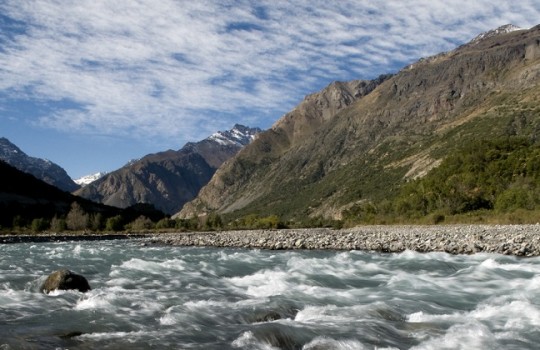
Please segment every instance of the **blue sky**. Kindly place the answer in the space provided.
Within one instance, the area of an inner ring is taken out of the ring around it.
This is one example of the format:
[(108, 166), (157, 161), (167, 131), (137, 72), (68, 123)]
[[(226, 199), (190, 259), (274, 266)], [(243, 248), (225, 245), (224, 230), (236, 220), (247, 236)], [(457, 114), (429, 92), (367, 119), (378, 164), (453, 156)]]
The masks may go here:
[(236, 123), (267, 128), (309, 94), (336, 80), (371, 79), (381, 74), (393, 72), (423, 57), (450, 50), (483, 32), (510, 23), (525, 28), (540, 24), (540, 0), (501, 1), (491, 0), (328, 1), (310, 0), (272, 1), (96, 0), (0, 0), (0, 136), (6, 137), (29, 155), (49, 159), (61, 165), (74, 178), (99, 171), (113, 171), (129, 160), (159, 151), (181, 148), (186, 142), (200, 140), (216, 131), (229, 129)]

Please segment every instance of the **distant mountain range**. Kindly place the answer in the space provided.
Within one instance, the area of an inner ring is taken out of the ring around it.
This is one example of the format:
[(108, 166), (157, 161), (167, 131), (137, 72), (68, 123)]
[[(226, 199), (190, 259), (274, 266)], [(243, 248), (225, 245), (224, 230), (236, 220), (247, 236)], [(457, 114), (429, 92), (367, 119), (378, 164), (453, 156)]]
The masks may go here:
[[(274, 215), (294, 221), (317, 217), (341, 219), (346, 211), (363, 205), (374, 213), (385, 205), (394, 205), (393, 200), (405, 183), (424, 177), (462, 147), (483, 140), (513, 137), (537, 140), (540, 133), (540, 25), (525, 31), (510, 25), (483, 34), (454, 50), (420, 60), (397, 73), (368, 81), (335, 82), (319, 92), (309, 96), (234, 157), (222, 165), (194, 200), (186, 204), (176, 216), (185, 218), (213, 213), (225, 214), (232, 219), (250, 214)], [(465, 196), (472, 196), (482, 188), (466, 187), (467, 181), (461, 179), (452, 185)], [(452, 199), (439, 198), (441, 203)], [(439, 186), (451, 186), (442, 182)]]
[(0, 159), (22, 171), (33, 175), (37, 178), (64, 191), (71, 192), (77, 190), (80, 186), (71, 179), (65, 170), (58, 165), (48, 160), (46, 160), (29, 156), (7, 139), (8, 138), (0, 137)]
[(123, 167), (105, 175), (78, 190), (73, 194), (98, 202), (121, 208), (125, 208), (138, 203), (148, 203), (167, 213), (172, 214), (181, 209), (184, 203), (194, 198), (202, 186), (206, 184), (219, 167), (246, 145), (250, 143), (261, 130), (240, 125), (235, 125), (231, 130), (218, 132), (201, 141), (193, 143), (188, 143), (179, 151), (171, 150), (148, 155), (138, 160), (131, 161)]

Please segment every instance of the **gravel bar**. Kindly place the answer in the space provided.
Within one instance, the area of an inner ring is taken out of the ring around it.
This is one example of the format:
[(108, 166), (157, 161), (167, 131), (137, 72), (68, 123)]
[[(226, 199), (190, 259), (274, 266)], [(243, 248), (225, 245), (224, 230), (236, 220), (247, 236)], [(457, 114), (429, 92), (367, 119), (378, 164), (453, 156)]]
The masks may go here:
[(454, 225), (420, 226), (363, 226), (347, 229), (336, 230), (328, 228), (313, 229), (254, 230), (175, 233), (155, 234), (150, 239), (151, 243), (181, 246), (196, 246), (250, 248), (278, 250), (287, 249), (363, 250), (381, 252), (400, 252), (406, 250), (422, 252), (446, 252), (452, 254), (471, 254), (481, 252), (520, 256), (540, 256), (540, 224), (535, 225)]

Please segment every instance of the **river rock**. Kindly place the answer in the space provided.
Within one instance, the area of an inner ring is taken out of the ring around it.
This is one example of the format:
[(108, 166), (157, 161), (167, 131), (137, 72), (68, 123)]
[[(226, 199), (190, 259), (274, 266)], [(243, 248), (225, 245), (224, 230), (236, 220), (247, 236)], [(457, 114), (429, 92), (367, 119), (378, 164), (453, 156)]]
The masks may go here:
[(253, 322), (268, 322), (278, 320), (282, 318), (282, 317), (278, 312), (274, 311), (265, 311), (254, 315), (252, 319)]
[(67, 269), (62, 269), (56, 271), (49, 275), (43, 284), (41, 288), (42, 291), (47, 294), (54, 290), (77, 290), (84, 293), (92, 289), (91, 288), (87, 280), (84, 276), (76, 274)]

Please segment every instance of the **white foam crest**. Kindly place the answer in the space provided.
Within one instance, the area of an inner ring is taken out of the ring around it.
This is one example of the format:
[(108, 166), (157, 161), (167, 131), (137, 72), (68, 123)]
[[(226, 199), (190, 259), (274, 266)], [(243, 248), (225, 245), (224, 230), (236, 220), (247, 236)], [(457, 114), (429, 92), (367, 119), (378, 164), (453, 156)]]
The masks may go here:
[(114, 288), (123, 289), (122, 287), (126, 286), (130, 286), (137, 282), (132, 279), (124, 277), (119, 277), (107, 281), (105, 282), (111, 289)]
[(450, 282), (433, 278), (426, 274), (415, 274), (402, 271), (397, 271), (390, 277), (387, 283), (387, 286), (393, 289), (400, 290), (404, 288), (416, 290), (446, 289), (447, 289), (449, 283)]
[(289, 259), (286, 266), (291, 270), (289, 271), (298, 272), (304, 274), (320, 274), (322, 273), (332, 275), (339, 278), (355, 277), (363, 273), (368, 273), (387, 272), (382, 267), (376, 264), (362, 261), (354, 261), (351, 257), (350, 253), (341, 253), (332, 258), (324, 258), (320, 259), (314, 258), (305, 258), (296, 256)]
[(300, 293), (319, 299), (331, 298), (335, 300), (344, 301), (356, 301), (358, 296), (357, 294), (358, 292), (362, 293), (362, 291), (358, 289), (332, 289), (334, 288), (316, 286), (303, 284), (298, 285), (294, 286), (294, 290)]
[[(302, 347), (302, 350), (315, 350), (319, 349), (338, 350), (356, 350), (371, 349), (370, 347), (366, 347), (360, 342), (356, 340), (349, 340), (351, 339), (343, 340), (337, 340), (332, 338), (322, 337), (317, 337)], [(376, 348), (379, 350), (392, 350), (396, 348)]]
[(162, 325), (168, 326), (175, 325), (177, 322), (176, 317), (172, 314), (166, 313), (168, 314), (166, 314), (159, 318), (159, 323)]
[(529, 282), (527, 284), (525, 287), (526, 290), (536, 292), (540, 291), (540, 274), (527, 281)]
[(79, 244), (75, 246), (72, 251), (73, 251), (74, 255), (79, 256), (80, 256), (81, 250), (81, 245)]
[(114, 277), (122, 274), (123, 269), (139, 271), (151, 273), (156, 273), (161, 274), (165, 270), (170, 270), (181, 271), (185, 270), (185, 261), (178, 259), (167, 260), (160, 262), (144, 260), (139, 258), (131, 258), (130, 260), (123, 262), (120, 266), (112, 265), (113, 269), (111, 272), (111, 276)]
[[(260, 250), (255, 249), (246, 252), (242, 251), (226, 251), (220, 250), (217, 259), (219, 261), (227, 262), (230, 261), (248, 263), (258, 262), (262, 258), (260, 255)], [(268, 257), (272, 258), (273, 256)]]
[(455, 256), (442, 252), (433, 252), (423, 253), (410, 250), (405, 250), (402, 252), (394, 254), (396, 258), (402, 260), (426, 261), (436, 260), (437, 261), (455, 261)]
[(104, 311), (111, 314), (115, 314), (120, 317), (139, 319), (143, 316), (152, 316), (156, 313), (160, 312), (163, 308), (162, 304), (157, 301), (151, 300), (149, 297), (142, 295), (143, 291), (131, 291), (131, 293), (121, 292), (113, 292), (110, 290), (93, 291), (86, 294), (84, 298), (80, 299), (73, 309), (81, 311), (86, 310)]
[(67, 294), (82, 294), (82, 293), (76, 290), (62, 290), (56, 289), (51, 291), (47, 294), (50, 296), (59, 296)]
[(182, 321), (185, 321), (188, 317), (186, 313), (184, 311), (180, 306), (175, 305), (170, 307), (166, 309), (163, 315), (159, 318), (159, 322), (161, 325), (168, 326), (175, 325)]
[(258, 350), (279, 350), (279, 348), (274, 347), (269, 344), (259, 341), (250, 330), (242, 333), (239, 337), (232, 342), (232, 346), (236, 348), (242, 348)]
[(465, 322), (466, 318), (463, 314), (459, 313), (447, 314), (437, 314), (439, 315), (426, 314), (420, 310), (419, 312), (413, 313), (407, 316), (407, 321), (413, 323), (429, 323), (452, 322)]
[(220, 307), (227, 307), (231, 305), (231, 303), (222, 301), (210, 300), (199, 300), (197, 301), (189, 301), (185, 303), (184, 304), (185, 307), (189, 309), (211, 308)]
[(135, 343), (137, 339), (139, 339), (145, 336), (151, 336), (157, 332), (134, 331), (130, 332), (117, 331), (119, 332), (99, 332), (84, 334), (76, 337), (76, 339), (98, 340), (121, 339), (131, 343)]
[(536, 264), (524, 263), (520, 263), (517, 260), (516, 263), (500, 263), (496, 261), (496, 260), (492, 258), (488, 258), (482, 262), (479, 266), (488, 269), (499, 269), (507, 271), (532, 272), (530, 273), (540, 273), (540, 265)]
[(248, 295), (258, 297), (265, 297), (283, 294), (291, 289), (291, 284), (287, 282), (287, 281), (291, 274), (281, 271), (275, 270), (264, 270), (248, 276), (227, 278), (227, 280), (236, 287), (241, 289)]
[(74, 308), (76, 310), (96, 310), (101, 309), (106, 310), (110, 310), (114, 309), (113, 302), (116, 298), (116, 294), (109, 294), (98, 293), (91, 295), (78, 301)]
[[(64, 254), (66, 250), (66, 247), (64, 246), (60, 246), (56, 247), (49, 252), (47, 254), (49, 258), (64, 258)], [(71, 248), (70, 251), (71, 253)]]
[(350, 322), (354, 322), (358, 320), (358, 316), (353, 314), (351, 315), (349, 311), (353, 307), (349, 307), (346, 309), (332, 305), (328, 305), (324, 306), (307, 306), (303, 309), (299, 311), (294, 318), (295, 322), (319, 324), (323, 323), (340, 324)]
[(411, 348), (411, 350), (450, 350), (461, 349), (465, 350), (474, 349), (496, 349), (500, 348), (495, 339), (496, 339), (486, 326), (478, 322), (467, 322), (469, 323), (455, 325), (449, 328), (447, 332), (443, 336), (431, 338), (420, 344)]
[(471, 316), (476, 319), (486, 321), (495, 324), (501, 324), (498, 328), (502, 328), (506, 330), (520, 330), (536, 328), (540, 327), (540, 309), (536, 306), (532, 304), (527, 300), (514, 300), (503, 304), (482, 305), (483, 306), (471, 312)]

